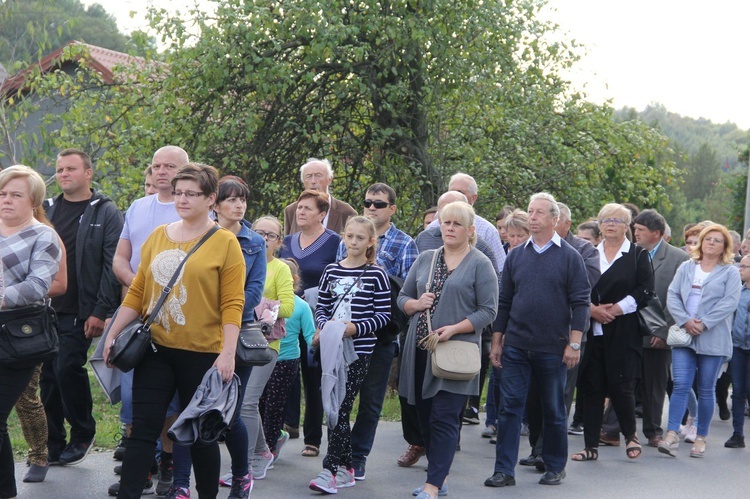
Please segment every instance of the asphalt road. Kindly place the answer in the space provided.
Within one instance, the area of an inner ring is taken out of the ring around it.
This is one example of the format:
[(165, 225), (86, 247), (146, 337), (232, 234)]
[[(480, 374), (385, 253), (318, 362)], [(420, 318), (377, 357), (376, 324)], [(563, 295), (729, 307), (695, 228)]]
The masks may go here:
[[(624, 447), (600, 447), (599, 461), (581, 463), (568, 461), (567, 477), (561, 486), (544, 486), (537, 483), (540, 476), (533, 468), (518, 466), (516, 470), (517, 486), (500, 489), (484, 487), (482, 482), (493, 473), (495, 447), (479, 436), (483, 426), (463, 426), (461, 451), (457, 453), (448, 480), (450, 497), (458, 499), (502, 497), (527, 498), (665, 498), (747, 498), (750, 494), (747, 481), (750, 477), (750, 449), (725, 449), (722, 444), (732, 433), (731, 421), (720, 421), (717, 415), (712, 424), (705, 458), (689, 458), (690, 444), (682, 444), (677, 458), (670, 458), (647, 446), (639, 460), (626, 459)], [(338, 496), (356, 498), (411, 498), (411, 490), (424, 483), (426, 458), (411, 468), (399, 468), (395, 461), (405, 448), (399, 423), (382, 422), (379, 427), (373, 451), (368, 461), (366, 480), (357, 483), (356, 487), (339, 490)], [(26, 469), (22, 462), (16, 465), (16, 474), (19, 485), (19, 499), (52, 497), (65, 499), (107, 498), (107, 487), (117, 479), (112, 470), (116, 463), (109, 452), (94, 452), (80, 465), (68, 467), (52, 467), (44, 483), (37, 484), (20, 483)], [(322, 458), (307, 458), (300, 455), (303, 444), (300, 438), (287, 443), (280, 459), (264, 480), (256, 481), (251, 497), (274, 498), (302, 498), (321, 495), (308, 489), (308, 484), (321, 469)], [(583, 436), (569, 436), (570, 454), (583, 448)], [(528, 440), (522, 437), (521, 458), (529, 454)], [(222, 445), (223, 470), (228, 470), (228, 455)], [(226, 498), (229, 489), (221, 488), (218, 498)], [(194, 489), (192, 497), (198, 498)]]

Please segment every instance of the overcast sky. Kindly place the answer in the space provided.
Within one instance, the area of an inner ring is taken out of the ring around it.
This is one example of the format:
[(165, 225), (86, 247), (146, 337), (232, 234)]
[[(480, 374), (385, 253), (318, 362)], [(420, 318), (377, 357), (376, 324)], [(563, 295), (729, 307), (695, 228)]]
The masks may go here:
[[(630, 106), (640, 110), (655, 102), (663, 103), (669, 111), (696, 118), (703, 117), (720, 124), (730, 120), (744, 129), (750, 129), (750, 62), (741, 56), (748, 51), (750, 33), (750, 2), (742, 0), (627, 0), (550, 0), (547, 14), (572, 38), (587, 46), (587, 53), (570, 76), (575, 88), (585, 90), (594, 102), (612, 99), (614, 107)], [(83, 4), (102, 3), (117, 19), (123, 32), (147, 28), (144, 16), (146, 6), (153, 3), (169, 9), (185, 11), (194, 4), (194, 0), (119, 0), (115, 2), (83, 0)], [(203, 6), (211, 6), (211, 1), (197, 0)], [(139, 12), (133, 20), (129, 16), (129, 11)]]

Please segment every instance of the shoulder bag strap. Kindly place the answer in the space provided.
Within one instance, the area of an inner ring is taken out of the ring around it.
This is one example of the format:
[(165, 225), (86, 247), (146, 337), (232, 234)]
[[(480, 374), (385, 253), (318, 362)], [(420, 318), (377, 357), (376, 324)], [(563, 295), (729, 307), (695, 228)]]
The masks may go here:
[[(425, 292), (430, 292), (435, 271), (437, 259), (439, 252), (443, 250), (442, 246), (435, 250), (432, 258), (428, 280), (425, 287)], [(427, 323), (428, 328), (428, 332), (431, 333), (432, 331), (430, 310), (428, 308), (425, 312)]]
[(218, 224), (214, 224), (209, 230), (193, 248), (188, 253), (178, 266), (167, 285), (163, 289), (161, 294), (158, 300), (150, 314), (148, 319), (145, 324), (145, 328), (149, 328), (152, 323), (155, 319), (166, 298), (180, 273), (180, 272), (188, 258), (200, 248), (204, 242), (210, 238), (220, 228)]
[(371, 266), (370, 264), (367, 264), (364, 269), (359, 275), (355, 281), (349, 286), (345, 292), (337, 301), (335, 306), (331, 313), (330, 317), (333, 317), (339, 305), (343, 300), (347, 296), (351, 290), (360, 280), (365, 273)]

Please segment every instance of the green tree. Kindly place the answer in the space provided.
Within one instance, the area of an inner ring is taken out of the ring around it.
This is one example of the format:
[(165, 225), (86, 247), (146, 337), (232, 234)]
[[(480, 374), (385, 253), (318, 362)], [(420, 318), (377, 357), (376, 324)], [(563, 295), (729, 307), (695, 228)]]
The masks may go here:
[(712, 147), (704, 143), (699, 148), (695, 154), (690, 156), (685, 166), (685, 174), (684, 178), (685, 182), (682, 189), (688, 200), (697, 199), (704, 199), (710, 194), (718, 181), (720, 172), (720, 164), (715, 152)]

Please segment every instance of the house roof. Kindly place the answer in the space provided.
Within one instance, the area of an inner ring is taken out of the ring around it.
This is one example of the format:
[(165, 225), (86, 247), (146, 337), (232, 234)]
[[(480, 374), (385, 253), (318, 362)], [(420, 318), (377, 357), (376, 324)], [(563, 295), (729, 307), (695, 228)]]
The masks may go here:
[(36, 63), (6, 80), (0, 93), (7, 95), (24, 87), (28, 75), (38, 66), (43, 74), (61, 66), (63, 52), (67, 47), (76, 46), (84, 48), (85, 55), (76, 56), (73, 62), (77, 62), (85, 58), (92, 68), (99, 72), (106, 83), (113, 83), (115, 79), (114, 75), (115, 67), (128, 65), (145, 66), (147, 63), (145, 59), (101, 47), (80, 42), (74, 40), (47, 55)]

